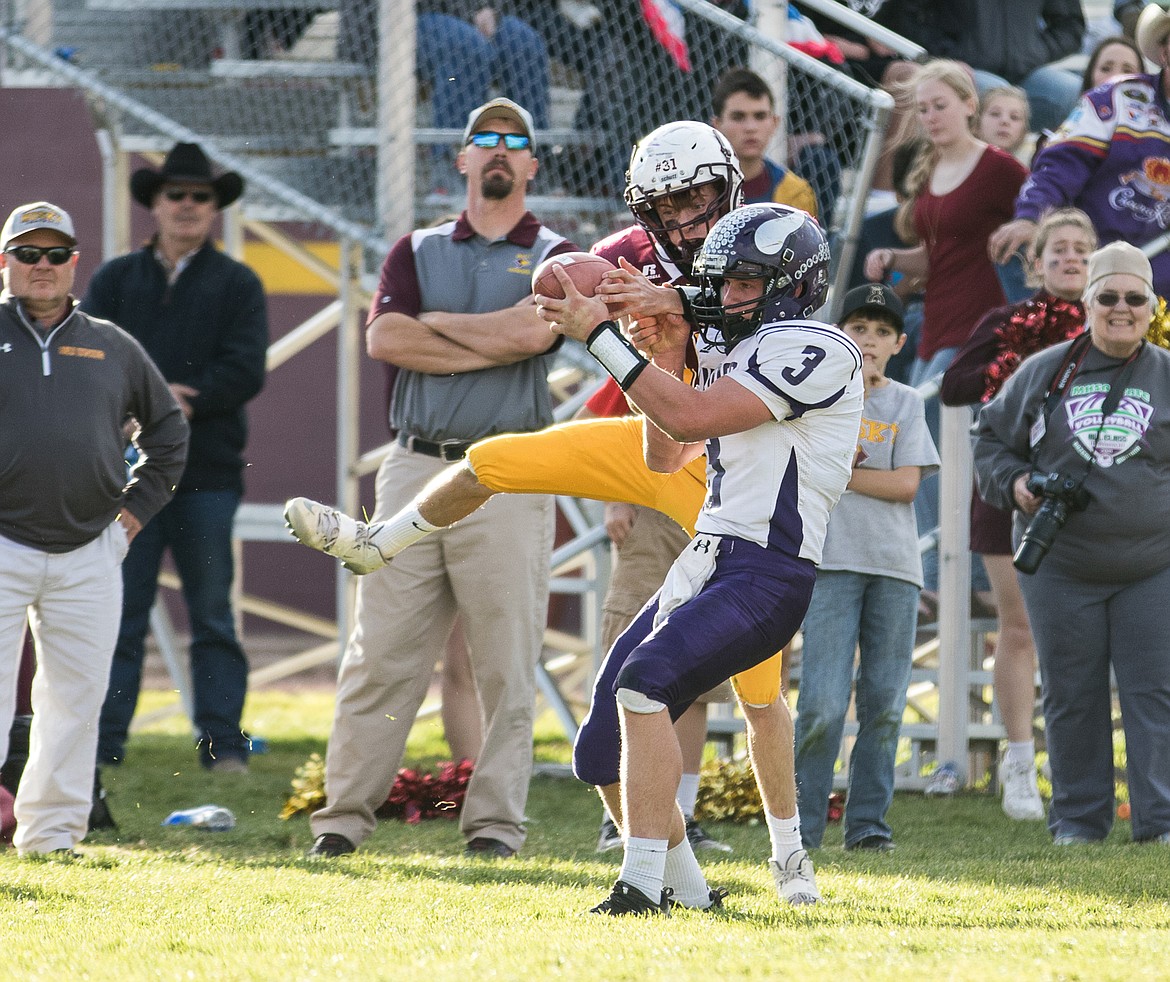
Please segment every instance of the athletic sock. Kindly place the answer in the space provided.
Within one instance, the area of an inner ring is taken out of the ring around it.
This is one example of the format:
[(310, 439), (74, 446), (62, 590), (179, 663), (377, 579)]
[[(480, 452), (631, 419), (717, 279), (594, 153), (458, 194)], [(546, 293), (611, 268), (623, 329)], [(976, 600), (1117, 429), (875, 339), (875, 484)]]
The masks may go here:
[(710, 906), (710, 889), (691, 847), (688, 839), (684, 836), (680, 843), (666, 852), (664, 872), (664, 886), (673, 890), (672, 899), (685, 907), (704, 908)]
[(792, 855), (803, 850), (800, 832), (800, 824), (799, 813), (794, 814), (791, 818), (779, 818), (766, 812), (765, 816), (772, 847), (772, 858), (782, 868), (786, 868), (786, 864)]
[(655, 903), (659, 903), (664, 883), (664, 875), (668, 843), (665, 839), (661, 840), (635, 837), (629, 837), (626, 841), (623, 861), (619, 878), (640, 891)]
[(1005, 757), (1007, 763), (1022, 766), (1034, 767), (1035, 757), (1035, 744), (1034, 740), (1017, 742), (1008, 742)]
[(681, 778), (676, 796), (676, 800), (683, 814), (689, 820), (693, 818), (698, 794), (700, 778), (699, 773), (684, 773)]
[(396, 555), (404, 549), (440, 528), (431, 524), (422, 518), (417, 507), (412, 504), (406, 507), (393, 516), (372, 529), (371, 540), (387, 560)]

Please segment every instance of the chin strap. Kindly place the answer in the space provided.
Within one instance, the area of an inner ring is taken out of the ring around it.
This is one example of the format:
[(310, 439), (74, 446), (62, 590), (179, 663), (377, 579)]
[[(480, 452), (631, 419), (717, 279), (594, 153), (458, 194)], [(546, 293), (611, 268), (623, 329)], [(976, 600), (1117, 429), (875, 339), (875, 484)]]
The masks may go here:
[(623, 391), (627, 390), (650, 363), (620, 331), (615, 322), (608, 320), (600, 323), (590, 335), (586, 343), (587, 349), (615, 380)]

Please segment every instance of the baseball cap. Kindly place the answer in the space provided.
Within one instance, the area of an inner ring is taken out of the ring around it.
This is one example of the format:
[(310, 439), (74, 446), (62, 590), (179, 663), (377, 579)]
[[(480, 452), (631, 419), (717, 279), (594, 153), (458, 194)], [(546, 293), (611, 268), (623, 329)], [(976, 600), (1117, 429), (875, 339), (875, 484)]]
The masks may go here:
[(30, 231), (45, 229), (57, 232), (67, 237), (73, 246), (77, 243), (72, 219), (65, 210), (45, 201), (40, 201), (21, 205), (12, 211), (5, 222), (0, 237), (0, 251), (4, 251), (12, 240)]
[(1097, 281), (1107, 276), (1118, 274), (1126, 274), (1135, 276), (1143, 280), (1147, 287), (1153, 292), (1152, 275), (1152, 267), (1149, 259), (1139, 248), (1122, 241), (1115, 241), (1099, 249), (1090, 255), (1088, 262), (1088, 273), (1086, 283), (1086, 291)]
[(466, 145), (472, 134), (483, 123), (493, 118), (505, 118), (520, 124), (530, 141), (531, 146), (535, 148), (535, 136), (532, 115), (520, 105), (506, 98), (496, 98), (476, 108), (469, 114), (467, 124), (463, 134), (462, 144)]
[(845, 295), (840, 322), (842, 323), (852, 314), (867, 310), (884, 314), (894, 322), (899, 332), (904, 332), (903, 303), (888, 285), (877, 283), (871, 283), (855, 287)]

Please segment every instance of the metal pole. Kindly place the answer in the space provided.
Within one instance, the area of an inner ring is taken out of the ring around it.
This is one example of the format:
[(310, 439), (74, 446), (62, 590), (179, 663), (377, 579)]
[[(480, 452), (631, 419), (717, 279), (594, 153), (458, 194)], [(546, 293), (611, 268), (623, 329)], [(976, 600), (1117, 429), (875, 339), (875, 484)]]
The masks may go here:
[(417, 94), (415, 67), (416, 10), (414, 0), (381, 0), (379, 25), (378, 96), (378, 209), (384, 235), (392, 240), (412, 230), (415, 224), (414, 201), (416, 158), (415, 141)]
[[(340, 298), (342, 312), (337, 334), (336, 411), (336, 499), (340, 508), (348, 514), (355, 514), (358, 503), (358, 482), (354, 467), (358, 454), (360, 339), (356, 327), (356, 293), (354, 284), (360, 262), (360, 250), (352, 240), (344, 237), (340, 240)], [(338, 567), (336, 584), (336, 605), (339, 641), (344, 645), (351, 621), (352, 576)]]
[[(864, 219), (868, 193), (881, 153), (884, 135), (895, 105), (893, 97), (881, 90), (874, 90), (875, 114), (865, 121), (868, 131), (865, 149), (855, 179), (847, 213), (835, 245), (836, 267), (830, 295), (832, 318), (836, 322), (848, 285)], [(822, 221), (827, 228), (833, 216), (822, 216)]]
[(939, 642), (937, 758), (939, 762), (955, 761), (964, 777), (967, 773), (969, 674), (971, 659), (969, 509), (972, 484), (972, 454), (970, 446), (971, 408), (966, 406), (956, 407), (940, 406), (941, 459), (945, 462), (940, 472), (939, 607), (938, 632)]

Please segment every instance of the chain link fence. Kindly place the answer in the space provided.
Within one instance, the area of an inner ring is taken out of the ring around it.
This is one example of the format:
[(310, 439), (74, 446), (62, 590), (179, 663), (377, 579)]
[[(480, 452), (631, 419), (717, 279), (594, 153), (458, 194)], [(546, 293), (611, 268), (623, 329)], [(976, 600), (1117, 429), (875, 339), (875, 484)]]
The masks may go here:
[(314, 222), (337, 229), (360, 230), (377, 264), (377, 244), (462, 207), (464, 185), (452, 164), (467, 112), (493, 95), (505, 95), (528, 106), (537, 121), (541, 168), (531, 192), (534, 212), (584, 246), (630, 220), (620, 198), (630, 148), (639, 136), (665, 121), (682, 118), (710, 119), (713, 83), (724, 69), (741, 64), (756, 69), (776, 90), (782, 125), (774, 150), (814, 186), (821, 204), (822, 220), (836, 231), (850, 233), (850, 208), (868, 188), (866, 155), (885, 119), (889, 100), (782, 44), (783, 5), (762, 6), (752, 21), (745, 0), (678, 0), (689, 62), (684, 69), (650, 29), (639, 0), (506, 0), (491, 7), (469, 0), (3, 0), (6, 54), (3, 84), (70, 84), (84, 88), (130, 149), (159, 146), (194, 133), (218, 162), (241, 170), (249, 180), (248, 211), (255, 216)]

